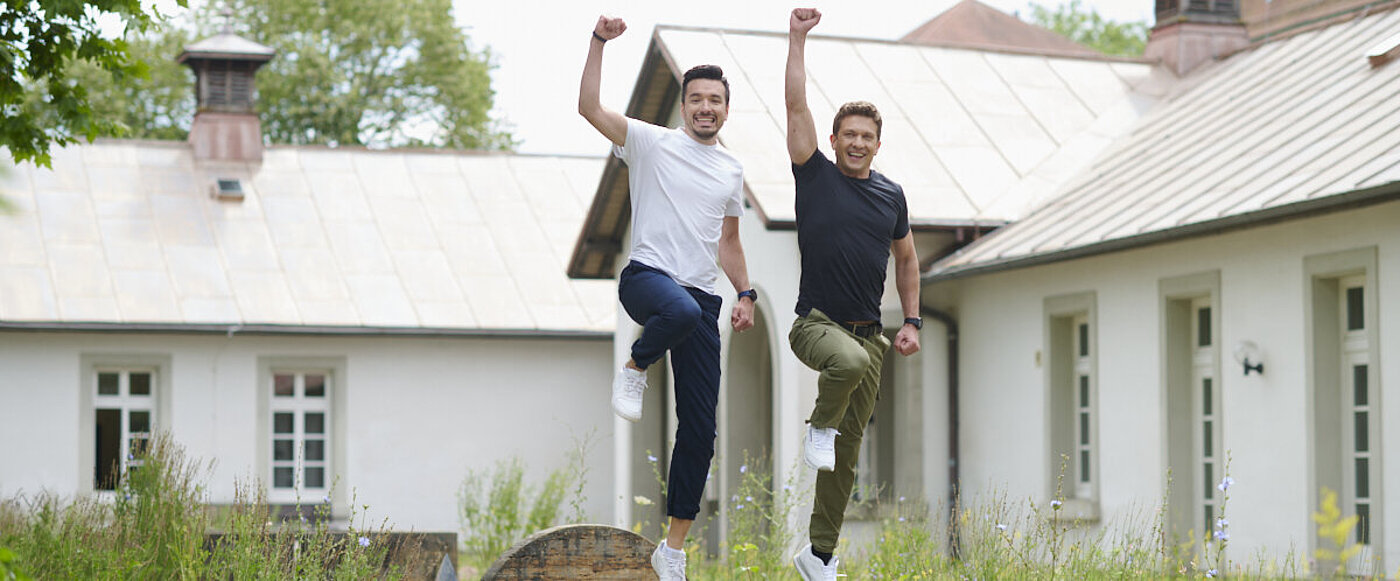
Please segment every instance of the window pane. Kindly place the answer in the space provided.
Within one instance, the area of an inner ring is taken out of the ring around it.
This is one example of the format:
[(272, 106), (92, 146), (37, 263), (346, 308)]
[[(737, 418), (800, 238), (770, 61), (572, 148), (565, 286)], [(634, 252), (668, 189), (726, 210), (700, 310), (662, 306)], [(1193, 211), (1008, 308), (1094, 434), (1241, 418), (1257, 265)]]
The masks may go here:
[(287, 374), (274, 374), (274, 397), (292, 397), (294, 394), (294, 376)]
[(1353, 367), (1353, 382), (1354, 400), (1356, 406), (1364, 406), (1368, 405), (1368, 365), (1357, 365)]
[(324, 440), (306, 440), (304, 446), (305, 460), (310, 461), (322, 461), (326, 458), (324, 456), (325, 444)]
[(1367, 458), (1357, 458), (1355, 461), (1355, 479), (1356, 497), (1359, 499), (1369, 499), (1369, 462)]
[(1079, 441), (1081, 445), (1089, 445), (1089, 413), (1079, 413), (1080, 435)]
[(94, 489), (99, 490), (115, 490), (119, 480), (120, 466), (119, 456), (121, 448), (121, 409), (97, 409), (95, 413), (95, 444)]
[(305, 422), (304, 431), (308, 434), (319, 434), (324, 433), (324, 413), (318, 412), (309, 412), (305, 414)]
[(141, 373), (131, 373), (129, 377), (129, 391), (130, 395), (150, 395), (151, 391), (151, 374), (143, 372)]
[(1370, 503), (1358, 503), (1356, 506), (1356, 513), (1359, 518), (1357, 525), (1357, 543), (1364, 545), (1369, 545), (1371, 540), (1369, 535), (1370, 527)]
[(1357, 330), (1364, 329), (1365, 325), (1364, 320), (1364, 287), (1353, 287), (1346, 289), (1347, 330)]
[(1091, 472), (1090, 467), (1090, 453), (1087, 449), (1080, 452), (1080, 481), (1085, 483), (1090, 482), (1090, 476)]
[(293, 429), (294, 414), (287, 412), (274, 413), (274, 433), (281, 434), (288, 434), (293, 433)]
[(1078, 324), (1079, 350), (1079, 356), (1084, 357), (1089, 355), (1088, 334), (1088, 328), (1087, 324)]
[(1368, 412), (1364, 411), (1359, 411), (1354, 414), (1355, 452), (1365, 452), (1369, 451), (1369, 431)]
[(305, 385), (305, 397), (324, 397), (325, 393), (325, 376), (320, 374), (307, 374), (304, 379)]
[(1202, 378), (1202, 406), (1203, 414), (1208, 416), (1213, 414), (1213, 383), (1212, 378)]
[(305, 481), (304, 483), (306, 488), (324, 488), (324, 468), (320, 467), (307, 467), (305, 470)]
[(1090, 406), (1089, 395), (1089, 378), (1086, 374), (1079, 376), (1079, 407), (1086, 408)]
[(1200, 348), (1212, 345), (1211, 312), (1211, 307), (1205, 307), (1197, 310), (1198, 326), (1198, 331), (1197, 344)]
[(1213, 458), (1213, 421), (1205, 421), (1203, 424), (1203, 458)]
[(149, 439), (145, 438), (131, 438), (128, 453), (128, 459), (139, 459), (145, 456), (149, 449)]
[(150, 415), (150, 411), (138, 411), (134, 410), (129, 412), (129, 418), (128, 431), (134, 433), (149, 433), (151, 430)]
[(119, 395), (119, 378), (117, 373), (98, 373), (98, 395)]
[(274, 460), (281, 461), (295, 461), (294, 452), (293, 440), (274, 440)]
[(1214, 506), (1208, 504), (1204, 506), (1205, 522), (1203, 529), (1205, 531), (1212, 531), (1214, 526)]
[(274, 470), (274, 488), (290, 488), (294, 487), (294, 475), (293, 468), (289, 467), (276, 467)]
[(1214, 498), (1215, 485), (1213, 471), (1213, 464), (1209, 463), (1203, 464), (1204, 488), (1204, 495), (1205, 499), (1209, 500)]

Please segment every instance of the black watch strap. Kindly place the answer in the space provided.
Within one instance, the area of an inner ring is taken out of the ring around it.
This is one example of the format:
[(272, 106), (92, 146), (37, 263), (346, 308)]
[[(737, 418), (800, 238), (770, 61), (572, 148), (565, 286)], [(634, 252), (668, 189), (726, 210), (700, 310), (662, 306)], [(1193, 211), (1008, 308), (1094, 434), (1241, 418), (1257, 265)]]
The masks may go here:
[(904, 323), (911, 325), (920, 330), (922, 329), (922, 319), (919, 317), (909, 317), (904, 319)]
[(753, 289), (747, 289), (749, 290), (742, 291), (738, 293), (737, 298), (740, 299), (746, 296), (750, 298), (752, 302), (756, 304), (758, 297), (758, 293)]

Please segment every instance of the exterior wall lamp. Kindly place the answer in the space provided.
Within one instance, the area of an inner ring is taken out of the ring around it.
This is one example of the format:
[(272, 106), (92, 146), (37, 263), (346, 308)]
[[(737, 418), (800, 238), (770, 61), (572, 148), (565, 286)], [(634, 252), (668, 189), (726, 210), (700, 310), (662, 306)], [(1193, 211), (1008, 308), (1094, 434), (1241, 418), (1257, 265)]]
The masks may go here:
[(1235, 360), (1243, 365), (1244, 376), (1248, 376), (1252, 371), (1260, 375), (1263, 375), (1263, 369), (1262, 356), (1258, 347), (1253, 341), (1243, 340), (1237, 343), (1233, 353)]

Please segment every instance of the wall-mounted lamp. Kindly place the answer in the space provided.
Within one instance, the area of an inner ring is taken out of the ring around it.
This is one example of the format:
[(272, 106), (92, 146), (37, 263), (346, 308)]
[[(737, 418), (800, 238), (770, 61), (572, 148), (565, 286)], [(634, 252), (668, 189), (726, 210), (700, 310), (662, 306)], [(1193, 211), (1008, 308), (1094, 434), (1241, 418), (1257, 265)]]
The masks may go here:
[(1235, 360), (1243, 365), (1244, 375), (1248, 376), (1252, 371), (1262, 376), (1263, 370), (1262, 356), (1259, 349), (1255, 343), (1247, 340), (1238, 342), (1233, 353)]

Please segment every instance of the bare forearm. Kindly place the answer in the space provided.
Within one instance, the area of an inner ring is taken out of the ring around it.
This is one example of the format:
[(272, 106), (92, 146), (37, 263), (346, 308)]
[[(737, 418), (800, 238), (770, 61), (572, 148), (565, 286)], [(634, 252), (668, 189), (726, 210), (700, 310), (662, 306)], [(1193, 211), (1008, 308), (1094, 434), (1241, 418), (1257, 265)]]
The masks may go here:
[(736, 291), (748, 290), (751, 286), (747, 272), (746, 260), (741, 243), (736, 239), (728, 242), (721, 240), (718, 251), (720, 265)]
[(921, 282), (919, 278), (919, 268), (916, 256), (912, 255), (898, 260), (896, 266), (896, 285), (905, 317), (918, 317), (920, 310), (920, 292)]
[(785, 103), (789, 113), (807, 111), (805, 61), (805, 49), (806, 33), (791, 32), (789, 36), (789, 49), (785, 72)]

